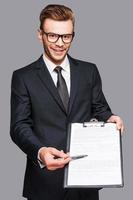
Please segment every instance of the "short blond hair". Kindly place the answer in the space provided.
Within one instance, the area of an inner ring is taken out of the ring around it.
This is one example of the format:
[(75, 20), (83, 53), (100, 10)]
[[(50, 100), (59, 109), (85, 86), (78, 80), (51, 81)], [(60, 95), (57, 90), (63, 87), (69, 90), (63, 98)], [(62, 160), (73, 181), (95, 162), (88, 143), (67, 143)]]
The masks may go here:
[(47, 18), (52, 19), (58, 21), (63, 21), (72, 20), (73, 25), (74, 27), (75, 21), (74, 14), (72, 10), (70, 8), (63, 5), (51, 4), (47, 6), (41, 11), (40, 16), (40, 29), (43, 30), (43, 26), (44, 22)]

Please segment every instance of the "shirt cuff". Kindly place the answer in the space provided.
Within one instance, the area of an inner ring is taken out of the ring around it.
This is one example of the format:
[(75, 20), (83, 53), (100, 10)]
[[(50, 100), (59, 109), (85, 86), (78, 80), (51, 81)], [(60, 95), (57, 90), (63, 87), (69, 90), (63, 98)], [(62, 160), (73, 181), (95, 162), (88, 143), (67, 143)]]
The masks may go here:
[(41, 147), (38, 152), (38, 156), (37, 157), (38, 163), (40, 167), (41, 168), (47, 167), (46, 166), (42, 161), (40, 157), (40, 151), (45, 148), (47, 147)]

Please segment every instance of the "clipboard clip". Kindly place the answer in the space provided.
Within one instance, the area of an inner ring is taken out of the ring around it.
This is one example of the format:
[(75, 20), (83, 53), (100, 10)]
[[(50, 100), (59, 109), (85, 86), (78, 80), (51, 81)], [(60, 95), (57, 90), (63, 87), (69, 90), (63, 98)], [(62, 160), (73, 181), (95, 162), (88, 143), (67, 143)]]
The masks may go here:
[(103, 121), (99, 121), (95, 118), (92, 119), (88, 122), (84, 122), (83, 125), (83, 127), (104, 127), (104, 123), (105, 124)]

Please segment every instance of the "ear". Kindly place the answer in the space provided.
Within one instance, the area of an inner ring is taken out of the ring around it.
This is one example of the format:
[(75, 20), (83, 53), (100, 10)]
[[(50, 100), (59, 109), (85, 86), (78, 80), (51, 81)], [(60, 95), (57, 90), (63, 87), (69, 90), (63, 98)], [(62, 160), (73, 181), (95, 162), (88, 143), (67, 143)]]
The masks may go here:
[(37, 36), (40, 42), (42, 43), (42, 32), (39, 28), (37, 31)]

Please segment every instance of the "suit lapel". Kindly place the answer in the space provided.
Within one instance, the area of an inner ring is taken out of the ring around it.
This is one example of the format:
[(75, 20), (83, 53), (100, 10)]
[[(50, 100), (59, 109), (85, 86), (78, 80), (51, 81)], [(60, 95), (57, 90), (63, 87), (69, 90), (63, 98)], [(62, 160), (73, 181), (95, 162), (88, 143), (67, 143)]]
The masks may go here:
[(51, 95), (57, 103), (59, 106), (63, 111), (64, 112), (65, 112), (65, 108), (64, 108), (63, 104), (59, 95), (56, 87), (48, 70), (44, 62), (42, 57), (38, 60), (37, 67), (38, 69), (37, 74), (38, 76), (41, 80), (43, 84), (47, 89)]

